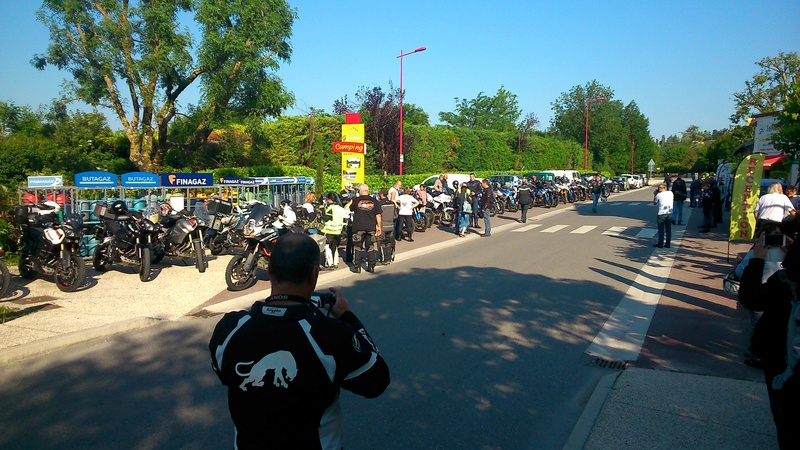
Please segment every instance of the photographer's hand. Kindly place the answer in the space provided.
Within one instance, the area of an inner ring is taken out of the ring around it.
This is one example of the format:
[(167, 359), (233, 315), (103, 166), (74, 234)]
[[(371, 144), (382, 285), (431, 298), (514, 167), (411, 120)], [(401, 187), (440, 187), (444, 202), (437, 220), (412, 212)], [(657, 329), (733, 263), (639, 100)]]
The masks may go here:
[(767, 248), (763, 244), (763, 240), (762, 236), (766, 233), (761, 233), (763, 234), (759, 235), (753, 248), (753, 257), (756, 258), (765, 259), (767, 252)]
[(331, 287), (328, 290), (335, 294), (336, 298), (335, 304), (331, 308), (330, 306), (330, 311), (335, 318), (338, 318), (347, 311), (350, 311), (350, 307), (349, 303), (345, 297), (344, 297), (339, 288)]

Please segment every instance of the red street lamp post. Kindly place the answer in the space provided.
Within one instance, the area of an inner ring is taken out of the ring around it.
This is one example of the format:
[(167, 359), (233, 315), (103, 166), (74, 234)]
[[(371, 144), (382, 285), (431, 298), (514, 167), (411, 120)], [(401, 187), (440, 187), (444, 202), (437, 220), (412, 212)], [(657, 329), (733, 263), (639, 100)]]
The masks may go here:
[(583, 167), (586, 171), (588, 168), (588, 139), (589, 117), (589, 104), (595, 102), (605, 100), (605, 97), (599, 97), (585, 101), (585, 142), (584, 163)]
[(404, 94), (403, 89), (403, 57), (415, 53), (421, 52), (426, 50), (426, 47), (422, 46), (410, 52), (404, 54), (401, 49), (400, 55), (396, 58), (400, 58), (400, 90), (399, 113), (400, 114), (399, 123), (400, 132), (399, 139), (399, 175), (403, 175), (403, 164), (404, 160), (403, 151), (403, 98)]

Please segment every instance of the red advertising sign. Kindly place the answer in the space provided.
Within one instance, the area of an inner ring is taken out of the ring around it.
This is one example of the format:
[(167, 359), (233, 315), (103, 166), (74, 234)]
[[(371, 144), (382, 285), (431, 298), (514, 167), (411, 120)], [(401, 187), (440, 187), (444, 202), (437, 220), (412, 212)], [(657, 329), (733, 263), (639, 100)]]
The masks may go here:
[(334, 152), (343, 153), (358, 153), (365, 154), (366, 147), (364, 143), (352, 142), (333, 142), (332, 146)]

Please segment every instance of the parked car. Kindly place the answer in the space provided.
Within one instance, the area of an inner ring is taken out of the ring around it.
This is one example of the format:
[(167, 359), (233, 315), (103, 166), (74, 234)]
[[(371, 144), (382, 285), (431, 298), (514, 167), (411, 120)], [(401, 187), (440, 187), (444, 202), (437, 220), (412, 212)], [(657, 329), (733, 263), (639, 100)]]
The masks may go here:
[(638, 173), (635, 175), (637, 175), (642, 179), (643, 185), (644, 186), (649, 186), (649, 180), (648, 176), (644, 173)]
[(504, 186), (508, 183), (512, 186), (518, 186), (522, 180), (522, 176), (518, 175), (510, 174), (498, 174), (487, 177), (490, 184), (498, 183), (500, 186)]
[(629, 186), (632, 188), (638, 188), (643, 187), (642, 182), (642, 181), (638, 176), (630, 174), (622, 174), (618, 176), (628, 179)]
[(616, 176), (611, 178), (612, 181), (618, 183), (620, 186), (620, 190), (622, 191), (626, 191), (630, 189), (631, 189), (628, 179), (628, 178), (620, 176)]

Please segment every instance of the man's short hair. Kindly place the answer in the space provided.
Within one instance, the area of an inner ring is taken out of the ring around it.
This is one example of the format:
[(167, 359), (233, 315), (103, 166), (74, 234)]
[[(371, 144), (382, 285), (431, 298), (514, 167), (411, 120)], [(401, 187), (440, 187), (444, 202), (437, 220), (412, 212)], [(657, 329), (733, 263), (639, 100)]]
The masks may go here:
[(319, 246), (311, 237), (303, 233), (288, 233), (278, 239), (273, 249), (268, 266), (268, 273), (271, 281), (283, 283), (300, 284), (305, 282), (311, 275), (315, 267), (319, 267), (320, 255)]
[(379, 191), (379, 196), (383, 198), (388, 197), (388, 189), (386, 188), (381, 188)]
[(359, 188), (359, 192), (364, 191), (368, 193), (369, 192), (369, 188), (367, 184), (363, 183), (365, 184), (361, 184)]
[(782, 185), (778, 182), (774, 182), (769, 185), (768, 192), (770, 194), (782, 194), (783, 192)]

